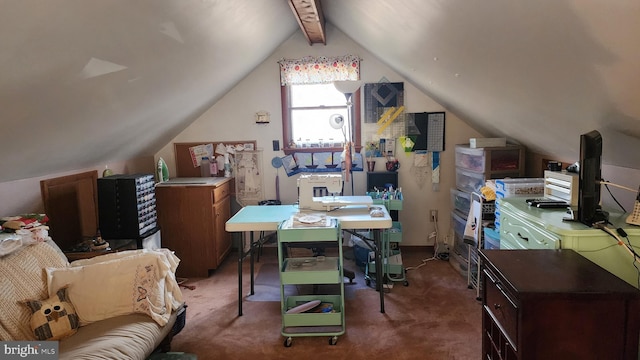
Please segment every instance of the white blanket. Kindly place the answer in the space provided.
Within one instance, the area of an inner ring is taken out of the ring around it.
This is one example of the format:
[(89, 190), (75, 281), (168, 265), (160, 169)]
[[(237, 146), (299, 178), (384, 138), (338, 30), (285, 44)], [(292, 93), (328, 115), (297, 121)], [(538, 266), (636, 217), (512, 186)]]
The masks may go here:
[(147, 250), (141, 249), (114, 253), (73, 262), (66, 268), (47, 268), (48, 292), (52, 294), (64, 285), (69, 285), (69, 297), (76, 309), (82, 325), (112, 317), (134, 313), (142, 313), (148, 315), (160, 325), (166, 325), (173, 310), (177, 309), (183, 302), (182, 295), (175, 277), (175, 271), (180, 260), (168, 249)]

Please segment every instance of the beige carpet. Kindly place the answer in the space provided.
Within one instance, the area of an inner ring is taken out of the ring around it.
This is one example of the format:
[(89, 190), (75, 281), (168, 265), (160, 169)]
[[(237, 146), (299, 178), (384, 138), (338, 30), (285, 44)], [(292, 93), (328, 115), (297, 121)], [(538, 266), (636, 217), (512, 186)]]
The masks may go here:
[[(232, 253), (218, 270), (206, 279), (191, 279), (187, 284), (195, 286), (194, 290), (183, 289), (183, 294), (188, 305), (186, 327), (174, 338), (172, 350), (196, 354), (199, 359), (432, 359), (481, 359), (481, 303), (475, 299), (475, 291), (467, 288), (466, 280), (453, 270), (449, 263), (440, 260), (428, 261), (426, 265), (407, 273), (408, 287), (398, 283), (385, 295), (385, 313), (380, 313), (379, 292), (365, 285), (353, 292), (353, 298), (345, 297), (346, 334), (340, 336), (336, 345), (329, 345), (329, 337), (294, 337), (292, 347), (283, 347), (284, 338), (281, 334), (280, 300), (250, 300), (245, 296), (243, 303), (243, 316), (238, 316), (237, 289), (237, 254)], [(420, 250), (410, 248), (403, 250), (404, 267), (416, 266), (432, 255)], [(259, 275), (261, 266), (277, 263), (277, 255), (266, 250), (256, 268)], [(249, 263), (244, 261), (243, 294), (249, 292)], [(359, 270), (355, 281), (364, 283), (364, 274)], [(279, 292), (277, 277), (270, 276), (275, 283), (271, 286)]]

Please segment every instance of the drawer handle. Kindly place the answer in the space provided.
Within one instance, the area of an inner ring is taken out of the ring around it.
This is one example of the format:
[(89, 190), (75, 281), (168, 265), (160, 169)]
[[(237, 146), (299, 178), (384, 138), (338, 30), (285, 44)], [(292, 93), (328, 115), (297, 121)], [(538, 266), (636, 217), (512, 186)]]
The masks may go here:
[(500, 304), (494, 303), (494, 309), (499, 310), (502, 306)]
[(526, 237), (522, 236), (520, 232), (517, 233), (518, 237), (519, 237), (524, 240), (527, 241), (529, 241), (528, 237)]

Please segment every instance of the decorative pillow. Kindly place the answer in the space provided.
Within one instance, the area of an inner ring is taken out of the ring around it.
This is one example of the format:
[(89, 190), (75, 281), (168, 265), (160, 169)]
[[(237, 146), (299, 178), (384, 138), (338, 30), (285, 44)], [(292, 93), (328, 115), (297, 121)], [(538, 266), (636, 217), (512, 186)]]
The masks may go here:
[(177, 257), (167, 249), (133, 250), (104, 255), (90, 259), (74, 261), (69, 268), (46, 268), (49, 293), (64, 285), (69, 284), (69, 296), (76, 308), (81, 326), (112, 317), (134, 313), (147, 314), (161, 326), (167, 323), (173, 310), (177, 309), (182, 302), (182, 295), (175, 279), (175, 272), (178, 262)]
[(38, 340), (49, 341), (58, 340), (72, 335), (76, 333), (79, 326), (79, 319), (75, 309), (67, 295), (67, 285), (57, 291), (53, 296), (45, 300), (28, 300), (23, 302), (32, 312), (30, 324), (35, 336)]

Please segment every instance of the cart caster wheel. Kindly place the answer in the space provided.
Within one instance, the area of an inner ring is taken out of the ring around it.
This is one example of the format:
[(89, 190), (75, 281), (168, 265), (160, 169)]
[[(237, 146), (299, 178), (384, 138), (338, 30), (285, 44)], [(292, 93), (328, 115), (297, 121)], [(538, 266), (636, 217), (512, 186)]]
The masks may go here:
[(404, 281), (403, 285), (406, 287), (410, 286), (409, 285), (409, 282), (408, 281)]
[(371, 280), (368, 279), (365, 281), (367, 286), (370, 286), (371, 284)]
[(292, 343), (292, 339), (291, 337), (287, 337), (289, 338), (285, 339), (284, 344), (285, 347), (291, 347)]
[(335, 336), (329, 339), (329, 344), (332, 345), (332, 346), (337, 344), (337, 340), (338, 340), (337, 336)]

